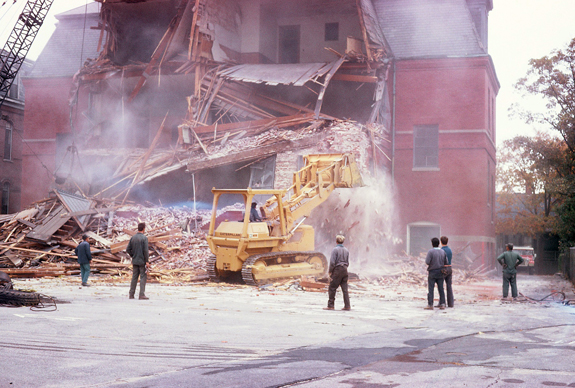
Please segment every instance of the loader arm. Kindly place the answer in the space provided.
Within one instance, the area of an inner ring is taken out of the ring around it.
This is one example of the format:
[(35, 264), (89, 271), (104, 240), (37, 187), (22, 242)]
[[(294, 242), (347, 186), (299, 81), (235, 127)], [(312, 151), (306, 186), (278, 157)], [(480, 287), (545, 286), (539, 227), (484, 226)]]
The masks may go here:
[[(294, 173), (293, 183), (282, 198), (278, 205), (278, 198), (274, 196), (265, 203), (264, 210), (270, 219), (280, 223), (280, 218), (285, 219), (287, 231), (292, 231), (295, 223), (300, 218), (309, 216), (313, 210), (328, 198), (335, 188), (349, 188), (363, 186), (363, 182), (353, 155), (349, 154), (321, 154), (304, 156), (305, 167)], [(283, 217), (279, 217), (281, 212)]]

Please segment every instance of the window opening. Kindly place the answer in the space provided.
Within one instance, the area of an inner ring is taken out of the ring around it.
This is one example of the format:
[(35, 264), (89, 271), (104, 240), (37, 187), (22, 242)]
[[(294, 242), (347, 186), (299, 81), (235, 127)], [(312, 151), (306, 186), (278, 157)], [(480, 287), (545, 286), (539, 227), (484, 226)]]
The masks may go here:
[(338, 41), (339, 39), (339, 23), (335, 22), (337, 23), (325, 23), (325, 41)]
[(431, 126), (414, 126), (414, 152), (413, 167), (438, 167), (438, 151), (439, 147), (438, 140), (438, 127), (436, 124)]
[(279, 26), (279, 62), (284, 64), (291, 63), (299, 63), (300, 41), (300, 25), (293, 25), (289, 26)]
[(12, 147), (13, 133), (13, 129), (10, 123), (6, 124), (5, 134), (4, 151), (4, 155), (3, 159), (8, 161), (12, 160), (11, 155), (12, 157)]
[(1, 208), (1, 213), (4, 214), (8, 214), (9, 212), (9, 203), (10, 187), (10, 183), (8, 182), (4, 182), (2, 186)]

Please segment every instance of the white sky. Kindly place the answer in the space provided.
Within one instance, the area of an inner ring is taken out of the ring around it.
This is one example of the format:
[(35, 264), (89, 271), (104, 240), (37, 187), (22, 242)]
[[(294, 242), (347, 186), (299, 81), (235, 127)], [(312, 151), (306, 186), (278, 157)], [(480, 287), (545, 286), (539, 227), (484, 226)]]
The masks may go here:
[[(497, 100), (497, 114), (496, 118), (497, 134), (497, 146), (503, 141), (522, 134), (531, 136), (535, 134), (536, 126), (524, 124), (520, 118), (509, 118), (507, 110), (511, 104), (518, 103), (522, 106), (531, 110), (542, 110), (543, 101), (535, 98), (523, 99), (512, 86), (527, 73), (529, 59), (542, 57), (549, 54), (555, 49), (563, 49), (575, 36), (575, 0), (494, 0), (494, 7), (489, 16), (489, 52), (493, 59), (496, 71), (501, 87)], [(548, 129), (540, 127), (537, 129)]]
[[(502, 141), (520, 134), (533, 135), (536, 127), (524, 123), (518, 118), (509, 118), (507, 110), (514, 103), (519, 103), (529, 109), (536, 110), (542, 106), (542, 101), (535, 99), (524, 99), (514, 90), (513, 85), (520, 78), (526, 74), (529, 59), (545, 56), (555, 49), (564, 48), (571, 39), (575, 37), (575, 0), (494, 0), (494, 8), (489, 15), (489, 50), (494, 62), (501, 89), (497, 98), (497, 144), (500, 145)], [(52, 16), (76, 7), (85, 5), (88, 0), (55, 0), (45, 21), (27, 57), (35, 60), (52, 33), (56, 19)], [(3, 45), (15, 21), (9, 16), (17, 15), (24, 5), (26, 0), (18, 0), (14, 6), (12, 0), (8, 0), (6, 5), (0, 8), (0, 44)]]

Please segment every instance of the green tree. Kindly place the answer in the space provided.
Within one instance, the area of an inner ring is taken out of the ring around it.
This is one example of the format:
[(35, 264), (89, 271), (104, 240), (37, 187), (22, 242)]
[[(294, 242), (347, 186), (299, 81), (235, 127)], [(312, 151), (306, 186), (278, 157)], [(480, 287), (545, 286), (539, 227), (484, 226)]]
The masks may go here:
[[(550, 55), (537, 59), (532, 59), (529, 63), (530, 67), (525, 77), (518, 81), (516, 88), (527, 95), (534, 95), (542, 97), (546, 103), (545, 110), (541, 112), (521, 112), (528, 123), (539, 123), (556, 131), (562, 140), (563, 146), (558, 153), (545, 154), (546, 161), (552, 168), (556, 175), (551, 184), (546, 187), (557, 197), (556, 208), (558, 216), (556, 228), (564, 246), (573, 246), (575, 242), (575, 37), (564, 49), (554, 51)], [(549, 203), (553, 205), (553, 200)]]
[(498, 216), (496, 226), (497, 233), (512, 234), (526, 234), (533, 237), (537, 234), (557, 230), (557, 219), (553, 211), (561, 197), (557, 192), (556, 187), (561, 178), (561, 170), (556, 167), (562, 160), (564, 154), (565, 146), (561, 140), (544, 133), (538, 133), (535, 137), (519, 136), (504, 142), (498, 151), (497, 184), (499, 188), (498, 205)]

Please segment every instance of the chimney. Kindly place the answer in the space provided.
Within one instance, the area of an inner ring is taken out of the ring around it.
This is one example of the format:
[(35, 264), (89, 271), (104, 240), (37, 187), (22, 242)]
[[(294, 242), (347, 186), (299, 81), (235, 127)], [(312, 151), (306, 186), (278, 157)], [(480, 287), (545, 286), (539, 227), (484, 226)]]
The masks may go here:
[(476, 30), (480, 38), (480, 40), (487, 53), (488, 46), (488, 14), (493, 8), (493, 0), (466, 0), (468, 8), (472, 17)]

